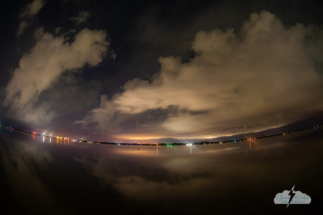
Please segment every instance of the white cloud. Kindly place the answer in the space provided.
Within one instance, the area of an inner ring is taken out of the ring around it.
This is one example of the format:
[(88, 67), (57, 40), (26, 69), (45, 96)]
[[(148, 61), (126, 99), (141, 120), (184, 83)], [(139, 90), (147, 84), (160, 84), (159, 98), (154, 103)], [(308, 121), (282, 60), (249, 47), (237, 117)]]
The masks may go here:
[[(320, 104), (322, 96), (322, 78), (314, 66), (323, 62), (322, 50), (323, 32), (314, 25), (306, 27), (300, 23), (287, 28), (271, 13), (264, 11), (259, 14), (251, 14), (250, 19), (243, 23), (240, 33), (234, 33), (233, 28), (223, 31), (216, 29), (209, 32), (201, 31), (197, 33), (192, 48), (196, 56), (187, 63), (181, 63), (180, 59), (172, 56), (160, 58), (161, 71), (153, 77), (151, 83), (137, 78), (129, 81), (123, 86), (124, 92), (111, 99), (109, 108), (99, 107), (100, 111), (94, 110), (84, 119), (90, 121), (99, 119), (99, 126), (104, 127), (101, 123), (112, 118), (106, 116), (105, 111), (115, 112), (128, 117), (150, 110), (163, 109), (167, 110), (171, 107), (178, 107), (178, 113), (170, 113), (165, 121), (155, 126), (161, 129), (160, 133), (168, 132), (168, 136), (179, 137), (184, 133), (190, 133), (192, 137), (214, 137), (218, 135), (227, 135), (245, 132), (258, 131), (283, 125), (303, 118), (309, 110), (321, 110)], [(118, 123), (124, 122), (119, 119)]]
[(17, 35), (20, 36), (24, 30), (29, 24), (31, 19), (38, 13), (43, 6), (44, 4), (43, 0), (33, 0), (33, 2), (27, 5), (25, 9), (24, 9), (20, 15), (21, 23), (20, 23), (18, 28)]
[(90, 66), (96, 66), (101, 62), (109, 47), (109, 42), (106, 41), (107, 34), (103, 31), (84, 29), (75, 36), (74, 41), (70, 45), (63, 36), (59, 37), (55, 37), (49, 33), (44, 33), (40, 30), (35, 33), (35, 37), (40, 38), (30, 53), (24, 55), (19, 62), (19, 67), (14, 70), (13, 75), (6, 87), (6, 95), (3, 104), (10, 107), (8, 114), (14, 116), (18, 113), (23, 113), (23, 119), (28, 120), (28, 118), (38, 121), (44, 121), (49, 122), (55, 115), (48, 104), (42, 104), (35, 108), (34, 105), (38, 100), (39, 95), (45, 90), (50, 88), (52, 84), (56, 82), (63, 72), (74, 72), (87, 64)]
[(33, 2), (28, 5), (27, 6), (23, 12), (21, 13), (20, 18), (26, 18), (36, 15), (43, 6), (44, 4), (45, 3), (41, 0), (33, 0)]
[(88, 21), (86, 20), (90, 17), (90, 13), (85, 11), (82, 12), (81, 11), (77, 17), (74, 17), (70, 19), (75, 22), (77, 24), (79, 24)]
[(21, 35), (24, 30), (29, 24), (26, 20), (22, 20), (18, 27), (17, 35), (19, 35), (17, 36)]

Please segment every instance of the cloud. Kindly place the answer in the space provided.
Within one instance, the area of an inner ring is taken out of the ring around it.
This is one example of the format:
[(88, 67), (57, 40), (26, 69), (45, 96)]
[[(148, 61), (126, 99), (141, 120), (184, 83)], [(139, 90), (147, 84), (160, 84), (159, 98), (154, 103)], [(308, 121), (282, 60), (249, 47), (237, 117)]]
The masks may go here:
[(25, 9), (24, 9), (20, 15), (20, 19), (22, 20), (18, 28), (17, 35), (20, 36), (24, 30), (29, 24), (30, 22), (34, 17), (40, 10), (43, 6), (44, 4), (43, 0), (33, 0), (33, 2), (27, 5)]
[[(104, 128), (114, 118), (114, 128), (133, 117), (151, 110), (166, 110), (168, 114), (164, 121), (156, 123), (150, 131), (156, 136), (181, 138), (188, 137), (212, 138), (221, 135), (231, 135), (244, 132), (254, 132), (284, 125), (306, 117), (310, 112), (322, 109), (321, 99), (322, 95), (322, 78), (319, 73), (323, 61), (322, 50), (323, 32), (321, 28), (314, 25), (306, 27), (299, 23), (289, 27), (284, 26), (274, 14), (264, 11), (259, 14), (251, 14), (249, 19), (243, 23), (241, 31), (235, 34), (234, 29), (205, 31), (201, 31), (197, 33), (191, 49), (195, 52), (195, 57), (186, 63), (182, 63), (180, 57), (160, 57), (161, 70), (148, 81), (136, 78), (127, 82), (123, 87), (124, 93), (116, 94), (111, 100), (103, 99), (99, 108), (92, 111), (82, 122), (82, 124), (96, 119), (99, 123), (98, 127)], [(134, 126), (133, 134), (137, 134), (140, 127), (144, 128), (145, 124)], [(175, 107), (176, 111), (168, 111)], [(113, 116), (119, 116), (117, 121)]]
[(96, 66), (101, 62), (107, 51), (110, 44), (106, 40), (107, 35), (104, 31), (90, 30), (86, 28), (76, 34), (72, 43), (67, 42), (68, 38), (64, 38), (63, 36), (57, 37), (49, 33), (43, 33), (41, 29), (35, 33), (35, 37), (39, 39), (33, 49), (22, 57), (19, 62), (19, 68), (14, 69), (13, 76), (5, 88), (6, 96), (3, 102), (5, 106), (10, 107), (8, 115), (16, 117), (20, 116), (22, 120), (38, 122), (48, 122), (56, 115), (55, 111), (50, 108), (53, 106), (45, 102), (35, 106), (41, 93), (50, 88), (55, 84), (63, 73), (71, 73), (75, 72), (86, 65), (92, 66)]
[[(160, 127), (160, 123), (161, 123), (167, 119), (167, 115), (172, 112), (177, 112), (177, 110), (169, 108), (168, 110), (159, 109), (153, 110), (148, 110), (144, 112), (135, 114), (123, 113), (117, 110), (116, 104), (109, 100), (107, 95), (102, 95), (100, 101), (100, 106), (88, 112), (84, 119), (74, 122), (77, 124), (82, 124), (85, 128), (96, 129), (96, 131), (103, 133), (105, 138), (109, 135), (109, 138), (114, 138), (119, 141), (126, 139), (138, 140), (143, 139), (154, 139), (159, 138), (162, 133), (165, 133), (165, 137), (167, 137), (167, 132), (164, 128)], [(100, 135), (96, 134), (97, 139)], [(158, 131), (159, 135), (155, 135)], [(133, 134), (137, 134), (134, 136)], [(118, 94), (114, 95), (117, 96)]]
[(18, 27), (17, 35), (20, 36), (24, 30), (29, 24), (26, 20), (22, 20)]
[(45, 3), (41, 0), (33, 0), (33, 2), (28, 5), (27, 6), (23, 12), (21, 13), (20, 18), (26, 18), (36, 15), (43, 6), (44, 4)]
[(87, 19), (91, 16), (89, 12), (83, 11), (84, 12), (80, 12), (78, 16), (76, 17), (71, 18), (71, 20), (75, 22), (77, 24), (79, 24), (87, 21)]

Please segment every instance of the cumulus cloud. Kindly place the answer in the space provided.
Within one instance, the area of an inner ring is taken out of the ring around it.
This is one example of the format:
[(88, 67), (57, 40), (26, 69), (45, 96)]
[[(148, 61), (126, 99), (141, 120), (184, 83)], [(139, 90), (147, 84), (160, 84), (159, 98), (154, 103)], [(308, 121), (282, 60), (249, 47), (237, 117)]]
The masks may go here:
[[(141, 113), (132, 114), (130, 113), (122, 113), (117, 110), (117, 105), (112, 101), (108, 99), (107, 95), (101, 95), (100, 106), (88, 112), (84, 119), (74, 122), (77, 124), (82, 124), (84, 127), (92, 129), (95, 128), (97, 132), (102, 132), (105, 138), (114, 138), (119, 141), (127, 139), (137, 140), (146, 139), (156, 139), (160, 137), (161, 134), (164, 137), (168, 137), (169, 132), (160, 125), (167, 119), (168, 114), (172, 112), (176, 113), (178, 111), (175, 107), (174, 109), (170, 108), (166, 110), (162, 109), (147, 110)], [(132, 135), (136, 133), (136, 136)], [(117, 94), (114, 96), (118, 96)], [(98, 133), (96, 136), (98, 137)]]
[(77, 17), (74, 17), (70, 19), (75, 22), (77, 24), (79, 24), (88, 21), (86, 20), (90, 17), (90, 13), (85, 11), (82, 12), (81, 11)]
[(34, 17), (40, 10), (43, 6), (44, 4), (43, 0), (33, 0), (33, 2), (27, 5), (25, 9), (24, 9), (20, 15), (21, 23), (20, 23), (18, 28), (17, 35), (20, 36), (24, 30), (29, 24), (30, 22)]
[(51, 105), (45, 102), (37, 105), (37, 107), (33, 106), (37, 103), (39, 95), (45, 90), (49, 89), (58, 79), (64, 72), (72, 73), (86, 65), (95, 66), (101, 62), (107, 51), (110, 44), (106, 40), (107, 35), (104, 31), (90, 30), (86, 28), (75, 35), (74, 41), (69, 44), (64, 36), (56, 37), (49, 33), (44, 33), (40, 29), (34, 34), (38, 40), (33, 49), (22, 57), (19, 62), (19, 68), (14, 69), (13, 76), (5, 88), (6, 94), (3, 104), (10, 108), (8, 114), (15, 117), (20, 116), (27, 121), (48, 122), (56, 115), (55, 111), (51, 109)]
[[(109, 101), (103, 99), (99, 108), (92, 111), (82, 122), (98, 121), (100, 126), (105, 127), (103, 121), (112, 119), (114, 115), (131, 117), (152, 110), (160, 109), (165, 110), (176, 107), (176, 111), (170, 111), (164, 121), (156, 124), (154, 132), (159, 129), (163, 135), (182, 138), (184, 134), (193, 137), (211, 138), (220, 135), (230, 135), (245, 132), (259, 131), (284, 125), (303, 118), (311, 111), (322, 110), (322, 79), (320, 75), (323, 61), (323, 31), (319, 26), (311, 25), (306, 27), (302, 24), (286, 27), (272, 13), (264, 11), (259, 14), (251, 14), (249, 19), (243, 23), (241, 30), (236, 34), (232, 28), (225, 31), (217, 29), (208, 32), (202, 31), (198, 32), (192, 45), (192, 49), (196, 56), (186, 63), (182, 63), (179, 57), (160, 57), (161, 71), (152, 77), (151, 82), (137, 78), (129, 81), (123, 86), (124, 92), (116, 95)], [(118, 123), (123, 123), (128, 120), (119, 118)], [(113, 126), (117, 127), (117, 123)]]

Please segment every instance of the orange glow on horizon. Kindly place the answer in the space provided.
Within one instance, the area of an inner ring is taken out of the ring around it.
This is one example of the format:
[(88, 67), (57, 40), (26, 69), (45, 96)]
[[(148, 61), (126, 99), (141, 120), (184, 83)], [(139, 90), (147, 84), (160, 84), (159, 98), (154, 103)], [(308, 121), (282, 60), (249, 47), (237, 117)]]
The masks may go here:
[(139, 134), (133, 135), (135, 134), (130, 134), (128, 135), (117, 136), (115, 137), (119, 139), (134, 140), (143, 140), (158, 139), (164, 138), (166, 137), (156, 136), (148, 136), (148, 134)]
[(221, 136), (202, 135), (188, 136), (179, 136), (173, 135), (165, 136), (161, 135), (145, 134), (124, 134), (126, 135), (121, 135), (115, 136), (116, 139), (121, 140), (156, 140), (165, 138), (182, 139), (203, 139), (208, 140), (206, 139), (211, 139), (219, 137), (223, 137)]

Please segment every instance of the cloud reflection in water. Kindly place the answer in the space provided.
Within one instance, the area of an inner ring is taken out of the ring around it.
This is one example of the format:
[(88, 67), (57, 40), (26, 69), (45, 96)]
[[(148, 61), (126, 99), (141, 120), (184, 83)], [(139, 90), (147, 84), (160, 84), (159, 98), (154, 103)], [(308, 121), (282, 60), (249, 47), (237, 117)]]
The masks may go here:
[[(69, 145), (61, 143), (51, 142), (48, 137), (42, 144), (42, 137), (37, 137), (34, 141), (31, 136), (25, 136), (16, 133), (2, 135), (0, 150), (1, 154), (1, 170), (4, 174), (6, 182), (11, 190), (4, 194), (12, 196), (17, 205), (21, 205), (22, 210), (39, 213), (50, 211), (50, 213), (83, 214), (105, 212), (114, 214), (127, 213), (125, 214), (147, 211), (142, 214), (175, 214), (180, 211), (186, 214), (194, 214), (198, 209), (203, 215), (216, 206), (219, 211), (242, 212), (258, 211), (260, 206), (270, 212), (279, 212), (279, 208), (275, 207), (272, 200), (277, 192), (289, 188), (291, 184), (295, 184), (314, 199), (319, 197), (320, 177), (323, 173), (317, 171), (323, 159), (320, 154), (322, 147), (319, 140), (323, 140), (323, 133), (320, 129), (287, 136), (283, 136), (259, 141), (249, 149), (249, 142), (243, 143), (230, 143), (215, 145), (168, 147), (146, 147), (116, 146), (81, 144)], [(314, 201), (311, 209), (317, 208)], [(292, 206), (289, 212), (294, 211)]]

